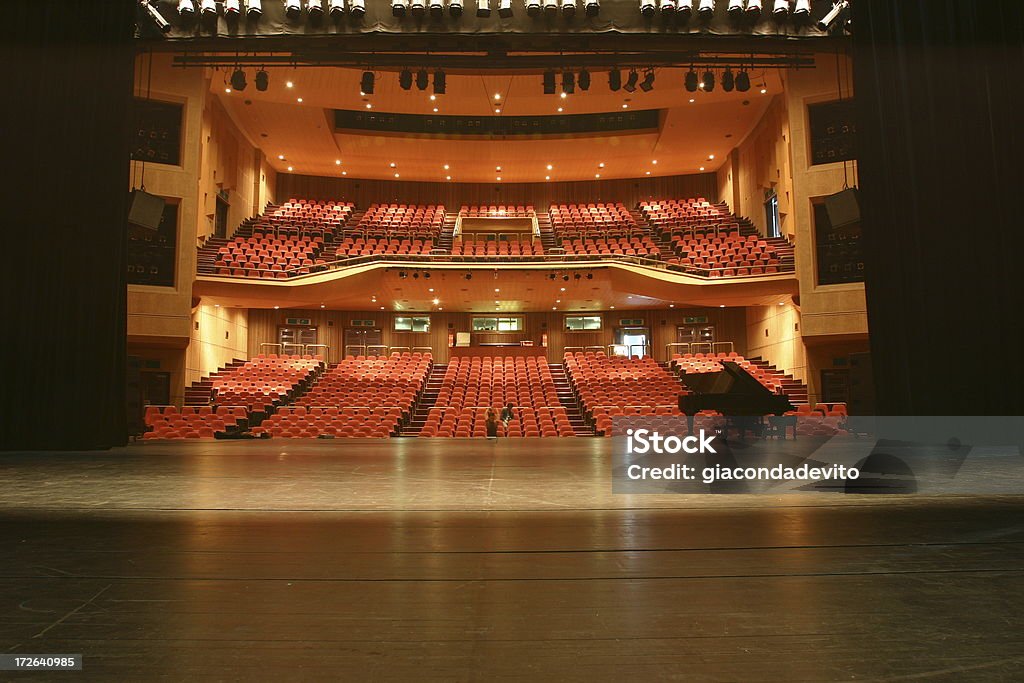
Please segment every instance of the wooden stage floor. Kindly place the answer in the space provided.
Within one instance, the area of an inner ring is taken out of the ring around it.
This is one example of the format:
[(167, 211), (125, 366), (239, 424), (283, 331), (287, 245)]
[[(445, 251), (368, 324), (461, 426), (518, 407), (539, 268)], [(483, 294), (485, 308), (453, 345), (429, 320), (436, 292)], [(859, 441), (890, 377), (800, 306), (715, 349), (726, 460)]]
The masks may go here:
[[(500, 442), (423, 440), (145, 443), (105, 453), (1, 454), (0, 469), (0, 650), (5, 653), (83, 653), (85, 680), (529, 680), (842, 681), (853, 680), (1024, 680), (1024, 498), (838, 496), (612, 496), (609, 445), (600, 438)], [(84, 674), (50, 673), (43, 680), (68, 680)]]

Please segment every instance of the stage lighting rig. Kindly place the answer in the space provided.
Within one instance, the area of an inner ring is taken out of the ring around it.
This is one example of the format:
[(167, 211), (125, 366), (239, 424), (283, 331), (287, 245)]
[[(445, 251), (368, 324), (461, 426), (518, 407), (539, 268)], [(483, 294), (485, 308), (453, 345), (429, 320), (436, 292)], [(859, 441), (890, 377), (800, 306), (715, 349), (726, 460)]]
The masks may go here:
[(374, 94), (375, 76), (373, 72), (369, 71), (365, 71), (362, 75), (360, 85), (361, 92), (365, 95), (370, 95)]
[(644, 79), (640, 82), (639, 86), (641, 90), (645, 92), (649, 92), (653, 89), (654, 85), (655, 77), (655, 73), (653, 69), (649, 69), (646, 73)]
[(349, 12), (353, 19), (360, 19), (364, 16), (366, 11), (365, 4), (365, 0), (349, 0)]
[(504, 18), (511, 18), (513, 14), (512, 0), (498, 0), (498, 11), (499, 17)]
[(392, 0), (391, 4), (392, 10), (392, 15), (396, 17), (404, 17), (408, 10), (409, 0)]
[(462, 16), (464, 9), (463, 0), (449, 0), (448, 9), (449, 13), (452, 18), (458, 18)]
[(287, 18), (294, 21), (301, 17), (301, 0), (285, 0), (285, 13)]
[(345, 12), (344, 0), (329, 0), (329, 11), (330, 15), (333, 19), (338, 20), (342, 18)]
[(491, 11), (490, 7), (489, 0), (477, 0), (477, 5), (476, 16), (481, 18), (485, 18), (491, 16)]
[(269, 74), (262, 68), (255, 74), (255, 86), (257, 91), (264, 92), (268, 90), (269, 84)]
[(684, 22), (688, 22), (692, 15), (693, 9), (693, 0), (678, 0), (676, 10), (678, 17)]
[(534, 18), (540, 15), (542, 9), (541, 0), (526, 0), (526, 11), (528, 16)]
[(145, 0), (139, 0), (139, 6), (145, 14), (152, 22), (158, 31), (165, 34), (171, 31), (171, 25), (149, 1)]
[(561, 0), (561, 14), (567, 19), (572, 19), (575, 15), (577, 9), (575, 0)]
[(236, 20), (241, 14), (241, 0), (225, 0), (224, 5), (224, 13), (225, 17), (231, 20)]
[(685, 75), (685, 87), (688, 92), (696, 92), (699, 86), (697, 73), (692, 66)]
[(737, 75), (735, 82), (735, 87), (738, 92), (746, 92), (750, 90), (751, 85), (749, 73), (744, 70), (740, 70)]
[(429, 9), (430, 16), (435, 19), (439, 19), (443, 17), (445, 7), (444, 4), (444, 0), (430, 0)]
[(558, 7), (558, 0), (544, 0), (543, 5), (544, 12), (547, 17), (552, 18), (557, 15)]
[(195, 6), (193, 0), (180, 0), (177, 8), (180, 16), (184, 19), (194, 18), (195, 12)]
[(555, 94), (556, 84), (556, 75), (554, 71), (545, 71), (543, 75), (543, 90), (544, 94), (549, 95)]
[(623, 89), (630, 93), (635, 92), (637, 85), (638, 78), (638, 74), (635, 69), (631, 69), (628, 77), (626, 82), (623, 87)]
[(723, 74), (722, 73), (721, 83), (723, 91), (728, 92), (732, 92), (735, 85), (735, 77), (731, 69), (727, 67)]
[(410, 12), (413, 17), (420, 18), (426, 14), (426, 0), (411, 0), (410, 5)]
[(646, 18), (650, 18), (654, 16), (656, 7), (655, 0), (640, 0), (640, 11), (642, 15)]
[(316, 23), (322, 20), (324, 15), (324, 9), (321, 0), (307, 0), (306, 7), (309, 18), (311, 22)]
[(438, 69), (434, 72), (433, 81), (433, 93), (435, 94), (442, 95), (446, 93), (446, 76), (444, 70)]
[(591, 75), (589, 71), (583, 68), (579, 73), (577, 79), (577, 83), (581, 91), (588, 91), (590, 87), (591, 81)]
[(416, 84), (417, 88), (421, 91), (425, 91), (429, 84), (429, 74), (426, 69), (421, 68), (416, 75)]
[(756, 21), (759, 19), (762, 13), (762, 0), (746, 0), (746, 14), (751, 20)]
[(659, 8), (664, 18), (666, 18), (675, 13), (676, 7), (675, 0), (660, 0)]
[(841, 0), (834, 3), (832, 8), (822, 19), (818, 21), (816, 25), (818, 29), (824, 32), (829, 31), (849, 8), (849, 2), (846, 0)]
[(790, 10), (790, 0), (775, 0), (773, 11), (773, 17), (778, 20), (783, 20), (787, 18)]
[(811, 11), (810, 0), (796, 0), (793, 14), (794, 22), (803, 23), (809, 21), (810, 11)]
[(738, 21), (742, 16), (744, 7), (743, 0), (729, 0), (727, 11), (731, 20)]
[(230, 78), (230, 81), (232, 89), (240, 92), (245, 90), (247, 86), (246, 74), (241, 68), (236, 68), (233, 72)]
[(575, 74), (571, 71), (565, 71), (562, 75), (562, 91), (567, 94), (575, 94)]
[(406, 68), (400, 71), (399, 80), (400, 88), (406, 91), (411, 90), (413, 78), (412, 72)]
[(707, 92), (712, 92), (715, 87), (715, 73), (709, 69), (704, 72), (701, 82), (701, 89)]
[(712, 17), (714, 13), (714, 0), (700, 0), (698, 8), (698, 15), (701, 20), (705, 21), (709, 21)]
[(600, 9), (600, 0), (585, 0), (585, 13), (587, 17), (595, 17), (599, 15)]
[(247, 18), (251, 20), (258, 20), (262, 13), (262, 0), (246, 0), (245, 5)]

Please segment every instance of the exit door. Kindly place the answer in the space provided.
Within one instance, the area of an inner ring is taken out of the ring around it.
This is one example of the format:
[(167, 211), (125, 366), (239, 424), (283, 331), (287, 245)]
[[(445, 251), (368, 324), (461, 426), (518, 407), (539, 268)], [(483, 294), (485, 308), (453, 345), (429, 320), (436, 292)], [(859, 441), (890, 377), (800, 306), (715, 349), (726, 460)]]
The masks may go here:
[(622, 327), (616, 328), (615, 339), (615, 355), (634, 356), (641, 357), (649, 353), (650, 349), (649, 340), (649, 329), (645, 327)]
[(387, 355), (387, 347), (382, 344), (382, 331), (378, 329), (345, 328), (345, 347), (344, 352), (346, 356), (374, 356)]

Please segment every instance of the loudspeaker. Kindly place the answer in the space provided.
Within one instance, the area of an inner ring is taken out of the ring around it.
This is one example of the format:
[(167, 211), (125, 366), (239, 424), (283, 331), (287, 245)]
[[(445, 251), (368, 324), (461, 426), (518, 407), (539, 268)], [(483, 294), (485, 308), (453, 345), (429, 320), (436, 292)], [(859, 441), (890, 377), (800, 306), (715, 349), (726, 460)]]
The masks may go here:
[(850, 188), (825, 198), (824, 203), (832, 228), (839, 228), (860, 222), (859, 193), (856, 188)]
[(128, 218), (129, 224), (153, 231), (157, 230), (161, 221), (165, 205), (165, 201), (161, 197), (150, 194), (142, 190), (133, 190), (131, 194), (131, 203)]

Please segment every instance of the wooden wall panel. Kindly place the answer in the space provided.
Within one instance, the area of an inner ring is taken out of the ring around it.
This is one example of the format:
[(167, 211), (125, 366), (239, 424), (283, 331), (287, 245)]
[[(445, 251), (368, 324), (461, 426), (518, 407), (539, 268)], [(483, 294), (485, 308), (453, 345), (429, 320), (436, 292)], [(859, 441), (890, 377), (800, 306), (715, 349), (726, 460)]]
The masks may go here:
[(717, 179), (715, 173), (631, 179), (614, 179), (595, 181), (486, 184), (373, 180), (310, 176), (282, 173), (277, 176), (277, 199), (285, 202), (289, 197), (315, 199), (344, 199), (364, 208), (375, 202), (399, 202), (415, 204), (439, 204), (456, 209), (463, 204), (532, 204), (540, 211), (546, 210), (551, 203), (568, 203), (620, 201), (631, 207), (642, 199), (663, 198), (681, 198), (701, 196), (714, 200), (718, 195)]
[[(544, 334), (548, 335), (547, 357), (550, 362), (560, 362), (565, 346), (606, 346), (614, 342), (615, 329), (622, 318), (641, 319), (650, 330), (653, 356), (661, 361), (666, 359), (666, 344), (676, 342), (676, 329), (687, 316), (706, 315), (716, 329), (719, 340), (734, 342), (737, 352), (744, 353), (747, 349), (745, 308), (713, 309), (668, 309), (648, 311), (606, 311), (601, 313), (604, 317), (604, 330), (589, 332), (568, 332), (564, 330), (564, 311), (524, 312), (524, 331), (520, 333), (489, 333), (485, 335), (474, 335), (474, 342), (532, 340), (539, 348)], [(260, 343), (276, 341), (278, 328), (290, 317), (307, 318), (318, 328), (319, 342), (331, 346), (331, 362), (341, 360), (344, 330), (353, 319), (373, 319), (382, 333), (382, 343), (391, 346), (431, 346), (437, 362), (448, 362), (448, 333), (471, 331), (471, 319), (474, 314), (462, 312), (431, 312), (431, 331), (427, 333), (393, 332), (393, 319), (397, 314), (391, 311), (356, 311), (250, 309), (248, 325), (248, 344), (250, 356), (260, 353)]]

